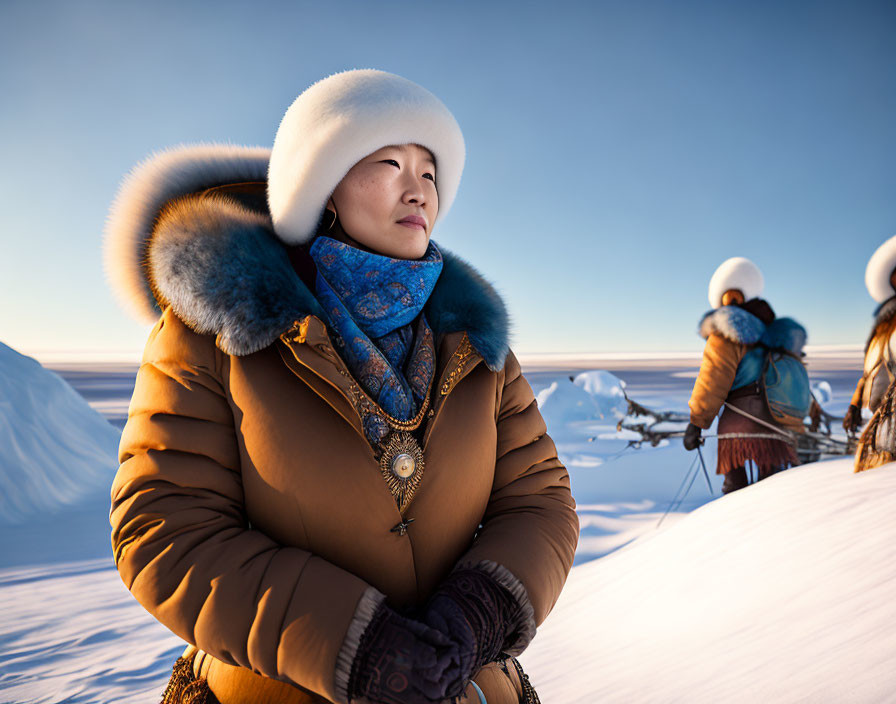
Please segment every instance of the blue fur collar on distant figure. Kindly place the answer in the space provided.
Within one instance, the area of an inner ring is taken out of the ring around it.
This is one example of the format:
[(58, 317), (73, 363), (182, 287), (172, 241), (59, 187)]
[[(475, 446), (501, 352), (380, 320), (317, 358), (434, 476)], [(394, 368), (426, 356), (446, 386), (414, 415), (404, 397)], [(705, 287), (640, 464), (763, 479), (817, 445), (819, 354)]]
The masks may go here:
[(697, 331), (704, 339), (708, 339), (711, 334), (716, 333), (734, 342), (749, 345), (759, 342), (767, 328), (758, 317), (736, 306), (723, 306), (705, 314), (701, 320)]
[(699, 334), (706, 339), (713, 333), (719, 334), (731, 341), (747, 345), (761, 344), (772, 349), (785, 350), (797, 356), (801, 355), (807, 339), (807, 333), (804, 327), (790, 317), (779, 317), (766, 325), (756, 316), (736, 306), (723, 306), (704, 315), (700, 322)]
[(807, 333), (804, 327), (791, 318), (781, 316), (768, 325), (761, 339), (761, 343), (767, 347), (772, 349), (785, 350), (798, 357), (802, 354), (807, 338)]

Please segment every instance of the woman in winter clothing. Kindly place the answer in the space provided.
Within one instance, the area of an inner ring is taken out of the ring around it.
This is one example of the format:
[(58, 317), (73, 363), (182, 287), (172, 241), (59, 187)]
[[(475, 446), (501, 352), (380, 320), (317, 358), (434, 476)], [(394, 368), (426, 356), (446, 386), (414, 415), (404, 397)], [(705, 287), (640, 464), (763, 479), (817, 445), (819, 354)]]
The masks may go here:
[(867, 263), (865, 279), (867, 290), (878, 305), (875, 311), (872, 329), (865, 346), (865, 357), (863, 374), (858, 382), (843, 423), (844, 429), (854, 433), (862, 423), (861, 408), (868, 408), (872, 413), (878, 408), (885, 393), (896, 377), (896, 236), (881, 244)]
[(689, 404), (691, 419), (684, 438), (685, 449), (694, 450), (700, 443), (701, 431), (709, 428), (721, 409), (725, 407), (718, 424), (718, 456), (717, 473), (725, 475), (722, 491), (728, 493), (748, 485), (746, 462), (751, 461), (757, 466), (759, 480), (797, 463), (792, 432), (803, 432), (802, 420), (784, 421), (775, 418), (770, 411), (761, 381), (769, 349), (800, 358), (807, 334), (799, 324), (788, 318), (777, 318), (770, 305), (760, 297), (764, 286), (762, 274), (752, 261), (739, 257), (726, 260), (716, 271), (710, 281), (708, 297), (713, 309), (702, 317), (698, 332), (706, 341), (701, 365)]
[(145, 608), (190, 645), (178, 664), (165, 701), (207, 696), (224, 704), (251, 702), (391, 702), (480, 701), (479, 690), (490, 704), (522, 702), (526, 685), (509, 656), (523, 651), (558, 597), (573, 560), (578, 528), (567, 475), (508, 342), (508, 317), (500, 297), (475, 270), (428, 238), (455, 198), (464, 159), (463, 139), (454, 118), (439, 100), (414, 83), (380, 71), (350, 71), (324, 79), (299, 96), (282, 121), (272, 150), (210, 146), (169, 150), (139, 167), (122, 188), (110, 220), (107, 260), (114, 285), (141, 317), (153, 321), (120, 446), (121, 465), (112, 488), (112, 546), (122, 580)]

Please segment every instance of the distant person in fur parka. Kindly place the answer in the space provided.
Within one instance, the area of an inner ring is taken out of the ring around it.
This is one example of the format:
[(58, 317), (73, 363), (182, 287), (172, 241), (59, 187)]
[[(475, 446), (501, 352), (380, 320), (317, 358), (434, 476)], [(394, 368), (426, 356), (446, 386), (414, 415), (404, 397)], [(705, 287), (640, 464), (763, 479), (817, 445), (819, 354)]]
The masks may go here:
[(844, 430), (855, 432), (862, 423), (861, 409), (866, 408), (873, 413), (879, 406), (888, 388), (896, 377), (896, 237), (892, 237), (881, 245), (870, 258), (866, 268), (865, 282), (868, 292), (877, 303), (871, 332), (866, 342), (863, 373), (858, 382), (843, 423)]
[(761, 379), (767, 367), (768, 350), (800, 358), (807, 333), (799, 324), (788, 318), (777, 318), (770, 305), (760, 297), (764, 286), (762, 274), (753, 262), (739, 256), (725, 261), (714, 273), (709, 286), (709, 300), (713, 308), (700, 321), (699, 333), (706, 341), (702, 362), (689, 404), (691, 415), (684, 439), (685, 449), (694, 450), (701, 442), (701, 430), (708, 429), (721, 409), (725, 407), (718, 424), (718, 458), (717, 473), (725, 475), (722, 492), (729, 493), (748, 485), (746, 463), (752, 461), (758, 469), (759, 480), (798, 463), (791, 431), (802, 432), (802, 419), (784, 422), (770, 413)]

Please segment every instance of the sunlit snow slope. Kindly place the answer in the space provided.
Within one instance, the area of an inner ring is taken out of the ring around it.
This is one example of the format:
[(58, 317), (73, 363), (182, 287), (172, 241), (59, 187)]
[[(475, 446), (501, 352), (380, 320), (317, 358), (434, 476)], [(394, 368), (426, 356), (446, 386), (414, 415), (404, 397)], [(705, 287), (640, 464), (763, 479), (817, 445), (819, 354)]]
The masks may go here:
[(783, 473), (701, 507), (665, 531), (648, 534), (617, 552), (574, 569), (556, 608), (521, 659), (545, 702), (884, 702), (896, 698), (896, 599), (892, 598), (896, 576), (896, 463), (855, 475), (849, 458), (803, 466)]
[(108, 486), (114, 473), (119, 432), (100, 415), (68, 384), (56, 374), (43, 368), (38, 362), (0, 343), (0, 481), (0, 526), (20, 524), (77, 503), (101, 486)]

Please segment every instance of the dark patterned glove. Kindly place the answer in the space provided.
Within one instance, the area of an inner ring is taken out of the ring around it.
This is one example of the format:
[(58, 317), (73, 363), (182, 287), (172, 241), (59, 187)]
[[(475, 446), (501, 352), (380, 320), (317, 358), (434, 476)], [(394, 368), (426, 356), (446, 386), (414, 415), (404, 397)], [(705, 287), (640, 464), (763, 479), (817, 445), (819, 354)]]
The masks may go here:
[(459, 696), (472, 676), (484, 665), (495, 660), (505, 647), (505, 642), (514, 635), (513, 631), (521, 620), (521, 607), (508, 590), (483, 571), (475, 568), (467, 568), (453, 571), (439, 587), (427, 606), (424, 621), (447, 636), (457, 645), (460, 667), (463, 677), (460, 689), (449, 692), (449, 696)]
[(701, 443), (701, 428), (693, 423), (689, 423), (685, 432), (683, 439), (683, 446), (688, 451), (692, 451), (698, 447)]
[(854, 404), (850, 404), (843, 420), (843, 427), (846, 432), (850, 433), (854, 433), (861, 424), (861, 409)]
[(365, 698), (379, 704), (429, 704), (433, 702), (442, 702), (463, 686), (463, 677), (455, 644), (440, 632), (422, 623), (403, 617), (383, 603), (375, 613), (363, 634), (351, 670), (348, 686), (349, 700)]

